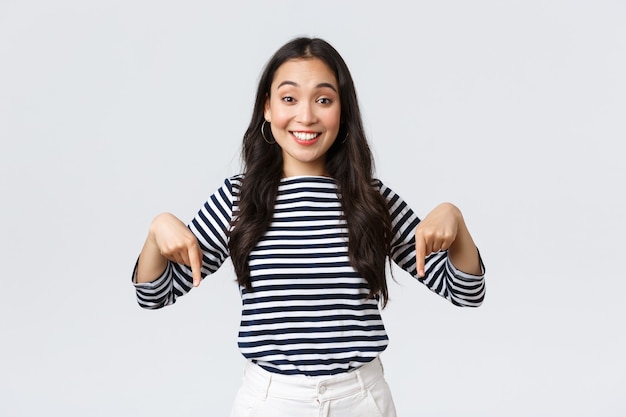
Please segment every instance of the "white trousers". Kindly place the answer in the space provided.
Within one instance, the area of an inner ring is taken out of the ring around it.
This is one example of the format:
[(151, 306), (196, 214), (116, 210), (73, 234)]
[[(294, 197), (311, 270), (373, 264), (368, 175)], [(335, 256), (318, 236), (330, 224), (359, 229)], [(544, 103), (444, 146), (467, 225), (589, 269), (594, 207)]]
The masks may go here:
[(245, 368), (242, 384), (237, 394), (230, 417), (396, 417), (396, 412), (390, 390), (384, 378), (382, 363), (378, 358), (352, 371), (332, 376), (309, 377), (302, 375), (282, 375), (269, 372), (249, 361)]

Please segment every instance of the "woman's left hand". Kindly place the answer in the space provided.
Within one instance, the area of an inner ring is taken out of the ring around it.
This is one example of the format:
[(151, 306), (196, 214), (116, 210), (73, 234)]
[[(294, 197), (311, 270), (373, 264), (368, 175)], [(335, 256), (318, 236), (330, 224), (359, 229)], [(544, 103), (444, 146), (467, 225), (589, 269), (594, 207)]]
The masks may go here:
[(464, 224), (462, 215), (459, 209), (451, 203), (442, 203), (433, 209), (418, 225), (415, 232), (416, 246), (416, 264), (418, 276), (425, 277), (425, 258), (432, 253), (448, 250), (453, 244), (457, 238), (460, 226)]

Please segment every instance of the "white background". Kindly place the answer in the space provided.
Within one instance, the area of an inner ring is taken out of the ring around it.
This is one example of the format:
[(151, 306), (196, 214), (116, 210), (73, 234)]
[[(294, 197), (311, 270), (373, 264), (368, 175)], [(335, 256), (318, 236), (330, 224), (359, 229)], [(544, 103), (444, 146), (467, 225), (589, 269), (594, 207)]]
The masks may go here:
[(482, 308), (457, 309), (398, 270), (390, 285), (392, 300), (383, 314), (392, 343), (382, 357), (400, 416), (626, 416), (626, 361), (624, 248), (626, 101), (626, 4), (621, 1), (314, 1), (158, 1), (136, 0), (82, 1), (0, 0), (0, 292), (0, 416), (227, 416), (240, 379), (243, 360), (236, 347), (239, 300), (230, 263), (171, 308), (148, 312), (138, 308), (129, 276), (153, 216), (167, 210), (188, 221), (226, 176), (239, 172), (239, 146), (250, 117), (258, 75), (273, 51), (297, 35), (320, 36), (331, 42), (345, 58), (353, 73), (380, 178), (405, 198), (421, 217), (442, 200), (459, 205), (486, 261), (488, 293)]

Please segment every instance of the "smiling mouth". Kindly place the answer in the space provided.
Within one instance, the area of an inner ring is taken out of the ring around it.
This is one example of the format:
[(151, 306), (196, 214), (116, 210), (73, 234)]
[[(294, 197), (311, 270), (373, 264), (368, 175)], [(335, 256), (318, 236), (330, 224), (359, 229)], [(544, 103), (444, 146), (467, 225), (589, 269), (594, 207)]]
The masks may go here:
[(292, 134), (298, 141), (303, 141), (305, 142), (312, 141), (319, 137), (321, 133), (309, 132), (299, 132), (293, 131)]

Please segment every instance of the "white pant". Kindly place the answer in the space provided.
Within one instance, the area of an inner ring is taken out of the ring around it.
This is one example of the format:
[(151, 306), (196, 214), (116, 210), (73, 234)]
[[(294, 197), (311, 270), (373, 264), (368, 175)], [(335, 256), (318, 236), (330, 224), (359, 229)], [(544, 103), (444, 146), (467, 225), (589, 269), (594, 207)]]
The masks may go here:
[(332, 376), (309, 377), (302, 375), (282, 375), (269, 372), (249, 361), (245, 368), (242, 385), (239, 390), (230, 417), (397, 417), (390, 390), (384, 378), (383, 366), (378, 358), (372, 361), (352, 371)]

